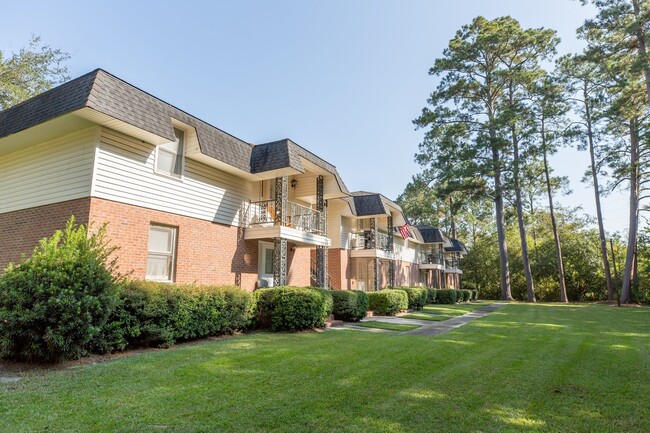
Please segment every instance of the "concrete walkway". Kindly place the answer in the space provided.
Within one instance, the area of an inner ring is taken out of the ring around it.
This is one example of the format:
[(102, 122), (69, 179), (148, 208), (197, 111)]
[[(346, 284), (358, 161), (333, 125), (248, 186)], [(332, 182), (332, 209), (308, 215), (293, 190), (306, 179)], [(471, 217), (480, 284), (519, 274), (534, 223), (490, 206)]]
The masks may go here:
[(440, 322), (429, 322), (420, 328), (406, 332), (402, 334), (432, 336), (436, 336), (460, 327), (472, 321), (483, 317), (508, 304), (503, 302), (497, 302), (457, 317)]
[(496, 302), (463, 315), (439, 322), (424, 320), (411, 319), (393, 316), (373, 316), (362, 319), (361, 322), (369, 322), (374, 321), (398, 324), (407, 324), (420, 326), (420, 328), (404, 332), (356, 326), (352, 323), (346, 323), (328, 329), (335, 330), (350, 329), (369, 332), (388, 333), (431, 336), (436, 336), (460, 327), (472, 321), (485, 316), (490, 313), (508, 304), (501, 302)]

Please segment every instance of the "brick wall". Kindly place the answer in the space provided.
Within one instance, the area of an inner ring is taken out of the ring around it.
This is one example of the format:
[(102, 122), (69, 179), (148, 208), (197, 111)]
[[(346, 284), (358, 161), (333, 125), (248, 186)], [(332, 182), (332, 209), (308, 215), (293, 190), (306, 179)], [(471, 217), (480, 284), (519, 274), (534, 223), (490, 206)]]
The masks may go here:
[(333, 248), (328, 251), (328, 271), (330, 275), (332, 283), (332, 288), (339, 290), (352, 290), (352, 272), (350, 256), (350, 251), (345, 249)]
[[(258, 280), (258, 240), (244, 240), (244, 229), (121, 203), (96, 198), (92, 198), (90, 209), (90, 220), (98, 222), (110, 222), (107, 228), (107, 236), (121, 248), (118, 252), (120, 271), (129, 274), (130, 279), (144, 279), (146, 275), (146, 266), (149, 232), (149, 228), (152, 223), (177, 227), (177, 243), (174, 282), (187, 283), (225, 285), (238, 285), (247, 290), (255, 290)], [(293, 251), (289, 243), (288, 270), (289, 285), (309, 286), (309, 248), (297, 248)]]
[(74, 215), (77, 222), (85, 225), (88, 221), (90, 198), (85, 198), (0, 214), (0, 272), (11, 262), (15, 262), (19, 260), (22, 254), (29, 256), (40, 239), (51, 236), (56, 230), (64, 228), (71, 215)]

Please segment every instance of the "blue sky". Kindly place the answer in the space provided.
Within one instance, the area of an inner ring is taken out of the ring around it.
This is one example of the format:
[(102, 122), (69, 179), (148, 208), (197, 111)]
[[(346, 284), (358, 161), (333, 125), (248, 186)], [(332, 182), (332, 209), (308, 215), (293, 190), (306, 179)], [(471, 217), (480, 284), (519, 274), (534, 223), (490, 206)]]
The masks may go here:
[[(258, 143), (288, 137), (337, 166), (350, 190), (377, 191), (395, 199), (419, 167), (412, 161), (423, 132), (414, 130), (412, 120), (417, 117), (436, 81), (426, 73), (458, 29), (478, 15), (493, 18), (509, 14), (527, 27), (554, 27), (562, 39), (561, 52), (577, 51), (582, 45), (575, 38), (575, 28), (594, 12), (574, 0), (341, 1), (109, 1), (71, 1), (45, 2), (24, 0), (3, 5), (4, 24), (0, 29), (0, 50), (19, 50), (33, 33), (41, 35), (46, 42), (73, 54), (69, 66), (74, 77), (99, 67), (249, 142)], [(593, 193), (580, 180), (589, 162), (586, 153), (563, 149), (552, 161), (557, 173), (570, 177), (573, 194), (560, 200), (567, 205), (582, 205), (586, 212), (594, 214)], [(627, 224), (626, 196), (615, 193), (604, 201), (607, 230), (620, 230)]]

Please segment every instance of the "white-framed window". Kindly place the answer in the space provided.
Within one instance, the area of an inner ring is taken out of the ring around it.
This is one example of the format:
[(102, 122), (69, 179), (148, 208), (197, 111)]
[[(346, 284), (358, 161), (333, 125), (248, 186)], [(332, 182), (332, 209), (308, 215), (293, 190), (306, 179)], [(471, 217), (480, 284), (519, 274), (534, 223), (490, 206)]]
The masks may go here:
[(184, 131), (174, 128), (174, 132), (176, 137), (175, 141), (163, 144), (157, 146), (156, 150), (155, 171), (158, 173), (178, 178), (182, 177), (184, 166), (184, 159), (185, 137)]
[(176, 249), (177, 228), (173, 227), (151, 224), (150, 226), (149, 233), (146, 280), (173, 282), (174, 277), (174, 269)]

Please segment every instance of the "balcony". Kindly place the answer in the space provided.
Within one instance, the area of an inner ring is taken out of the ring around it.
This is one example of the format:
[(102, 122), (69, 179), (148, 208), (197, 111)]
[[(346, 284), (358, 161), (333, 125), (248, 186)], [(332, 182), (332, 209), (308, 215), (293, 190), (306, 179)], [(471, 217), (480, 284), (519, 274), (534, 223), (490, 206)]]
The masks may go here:
[(393, 258), (393, 251), (391, 251), (391, 239), (388, 234), (383, 233), (371, 230), (366, 230), (360, 233), (352, 233), (350, 237), (352, 253), (352, 257), (368, 257)]
[(445, 262), (442, 253), (436, 252), (429, 252), (427, 253), (420, 253), (420, 269), (432, 269), (443, 270), (445, 267)]
[(455, 258), (453, 259), (445, 259), (445, 272), (448, 273), (455, 273), (462, 274), (462, 272), (459, 268), (459, 260)]
[(276, 200), (264, 200), (249, 203), (245, 220), (246, 231), (245, 239), (285, 238), (298, 243), (320, 246), (330, 246), (330, 240), (325, 236), (326, 222), (324, 213), (300, 204), (290, 201), (286, 202), (286, 211), (284, 215), (276, 209)]

